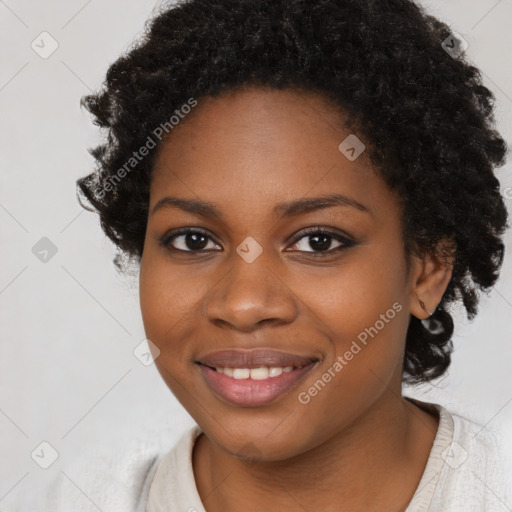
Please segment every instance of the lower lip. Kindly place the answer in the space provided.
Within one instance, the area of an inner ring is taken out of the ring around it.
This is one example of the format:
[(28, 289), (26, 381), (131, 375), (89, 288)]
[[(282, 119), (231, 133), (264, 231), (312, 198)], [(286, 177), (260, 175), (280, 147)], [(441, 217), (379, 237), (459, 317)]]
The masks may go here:
[(315, 366), (316, 362), (313, 362), (303, 367), (295, 369), (289, 372), (284, 372), (278, 376), (260, 380), (246, 379), (234, 379), (216, 371), (205, 365), (199, 364), (200, 369), (203, 376), (213, 391), (230, 404), (243, 407), (254, 407), (268, 404), (290, 390)]

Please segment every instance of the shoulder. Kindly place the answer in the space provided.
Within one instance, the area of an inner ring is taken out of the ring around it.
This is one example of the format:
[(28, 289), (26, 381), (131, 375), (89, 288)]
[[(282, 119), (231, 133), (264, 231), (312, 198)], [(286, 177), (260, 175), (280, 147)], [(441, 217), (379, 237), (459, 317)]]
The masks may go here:
[(163, 422), (150, 424), (143, 429), (128, 427), (122, 429), (113, 437), (92, 440), (84, 444), (80, 452), (70, 459), (53, 468), (54, 475), (46, 479), (43, 493), (39, 492), (32, 497), (23, 497), (23, 511), (82, 512), (100, 509), (105, 512), (128, 511), (143, 511), (147, 492), (158, 464), (162, 457), (173, 444), (179, 432), (176, 426)]
[(452, 453), (447, 455), (447, 457), (453, 455), (458, 458), (452, 465), (457, 466), (461, 466), (468, 462), (468, 467), (474, 468), (474, 472), (483, 476), (488, 474), (494, 475), (501, 470), (505, 470), (510, 468), (512, 454), (504, 449), (506, 442), (503, 432), (493, 429), (490, 424), (483, 424), (475, 421), (463, 415), (451, 412), (454, 424), (454, 434), (452, 446)]
[(54, 512), (66, 512), (71, 509), (75, 512), (82, 512), (99, 509), (106, 511), (126, 510), (143, 511), (145, 495), (161, 456), (158, 450), (151, 453), (128, 449), (122, 452), (102, 453), (92, 453), (64, 467), (52, 481), (46, 492), (46, 510)]
[(437, 487), (432, 503), (432, 512), (439, 510), (464, 510), (468, 512), (488, 512), (505, 510), (512, 505), (512, 466), (511, 453), (504, 450), (505, 440), (502, 433), (492, 429), (487, 425), (481, 424), (463, 415), (442, 409), (448, 413), (453, 421), (453, 438), (442, 454), (444, 463), (441, 470)]
[(159, 512), (163, 510), (194, 510), (198, 512), (204, 512), (204, 507), (197, 490), (193, 470), (192, 457), (193, 449), (196, 439), (203, 433), (197, 425), (184, 432), (174, 447), (161, 458), (148, 491), (146, 508), (147, 512)]
[[(191, 483), (195, 485), (192, 469), (191, 456), (194, 441), (200, 431), (196, 425), (183, 432), (175, 433), (172, 440), (166, 435), (156, 441), (155, 438), (133, 439), (128, 446), (110, 447), (106, 445), (89, 451), (73, 463), (64, 466), (45, 490), (45, 497), (42, 504), (39, 496), (37, 506), (31, 505), (30, 509), (24, 508), (24, 512), (31, 510), (54, 512), (88, 512), (99, 509), (105, 512), (145, 512), (149, 496), (158, 498), (161, 490), (180, 495)], [(157, 471), (160, 478), (155, 478)]]

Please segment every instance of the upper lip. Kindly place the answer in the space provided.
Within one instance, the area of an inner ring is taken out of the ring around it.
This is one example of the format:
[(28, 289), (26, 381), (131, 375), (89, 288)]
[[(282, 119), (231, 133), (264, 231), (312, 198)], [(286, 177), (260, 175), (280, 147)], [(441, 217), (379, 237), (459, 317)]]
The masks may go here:
[(262, 348), (258, 349), (234, 349), (212, 352), (198, 358), (195, 362), (208, 366), (216, 368), (222, 368), (226, 367), (237, 368), (256, 368), (264, 366), (269, 367), (300, 367), (319, 360), (319, 358), (314, 356), (302, 355), (284, 352), (267, 348)]

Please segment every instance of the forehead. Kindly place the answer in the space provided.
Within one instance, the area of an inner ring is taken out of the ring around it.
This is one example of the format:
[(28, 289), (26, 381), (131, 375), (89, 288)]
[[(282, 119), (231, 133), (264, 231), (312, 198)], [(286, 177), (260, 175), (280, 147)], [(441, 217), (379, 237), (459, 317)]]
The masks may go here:
[(300, 197), (338, 193), (374, 201), (390, 198), (386, 186), (375, 173), (364, 151), (357, 159), (351, 161), (339, 150), (339, 144), (354, 134), (345, 125), (343, 111), (318, 94), (287, 89), (283, 90), (250, 87), (216, 96), (199, 98), (195, 109), (178, 124), (161, 144), (155, 163), (151, 188), (151, 205), (167, 193), (198, 198), (228, 206), (242, 203), (253, 206), (294, 200)]

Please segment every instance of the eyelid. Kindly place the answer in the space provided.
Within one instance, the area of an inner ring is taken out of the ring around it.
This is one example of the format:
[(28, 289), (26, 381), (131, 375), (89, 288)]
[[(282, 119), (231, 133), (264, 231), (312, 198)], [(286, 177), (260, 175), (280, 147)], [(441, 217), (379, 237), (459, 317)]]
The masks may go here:
[(306, 254), (310, 257), (319, 258), (332, 256), (346, 249), (356, 246), (357, 242), (351, 236), (336, 228), (329, 228), (322, 226), (317, 226), (304, 229), (298, 234), (290, 245), (295, 245), (301, 241), (302, 239), (315, 234), (319, 234), (324, 235), (336, 241), (340, 244), (339, 246), (325, 251), (303, 251), (297, 250), (289, 251), (302, 254)]
[(325, 226), (313, 226), (311, 227), (305, 228), (298, 233), (287, 239), (286, 243), (292, 238), (294, 244), (305, 236), (319, 233), (333, 237), (337, 237), (342, 239), (347, 242), (356, 243), (352, 236), (338, 228), (334, 228)]

